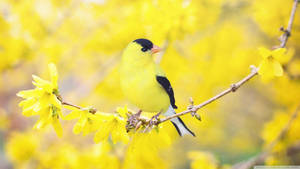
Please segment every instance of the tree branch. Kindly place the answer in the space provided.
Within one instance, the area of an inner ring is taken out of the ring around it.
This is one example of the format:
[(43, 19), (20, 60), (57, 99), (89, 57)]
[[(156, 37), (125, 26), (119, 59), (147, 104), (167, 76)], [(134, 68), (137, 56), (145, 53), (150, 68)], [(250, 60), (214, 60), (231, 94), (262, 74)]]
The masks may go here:
[[(193, 106), (193, 105), (187, 110), (167, 117), (157, 122), (157, 124), (167, 121), (173, 118), (177, 117), (190, 113), (193, 115), (201, 108), (222, 97), (232, 92), (235, 92), (239, 87), (252, 78), (256, 75), (258, 74), (258, 68), (255, 68), (253, 65), (251, 69), (252, 69), (250, 74), (240, 81), (236, 83), (231, 85), (231, 87), (225, 90), (217, 95), (202, 103), (196, 106)], [(299, 0), (294, 0), (293, 6), (287, 29), (281, 28), (282, 31), (284, 31), (284, 33), (281, 37), (280, 39), (281, 43), (279, 47), (284, 48), (286, 45), (288, 39), (291, 35), (291, 31), (297, 7), (298, 1)]]
[[(195, 116), (197, 111), (201, 108), (207, 105), (224, 96), (232, 92), (235, 92), (238, 88), (258, 74), (258, 68), (257, 68), (253, 66), (251, 68), (251, 73), (240, 81), (236, 83), (231, 85), (231, 87), (225, 90), (217, 95), (202, 103), (196, 106), (193, 105), (189, 106), (188, 110), (178, 113), (175, 114), (171, 116), (166, 117), (151, 124), (159, 125), (157, 124), (159, 124), (177, 117), (190, 113), (194, 116)], [(298, 0), (294, 0), (294, 2), (292, 10), (287, 29), (284, 29), (282, 26), (281, 30), (285, 33), (280, 37), (281, 44), (279, 46), (280, 48), (284, 48), (286, 45), (288, 39), (291, 35), (291, 31), (293, 22), (294, 21), (295, 13), (297, 8)], [(198, 114), (198, 119), (200, 119), (200, 117)]]
[(84, 108), (70, 103), (63, 101), (62, 100), (61, 104), (64, 105), (70, 106), (76, 108), (80, 110), (88, 110), (89, 112), (90, 113), (95, 114), (97, 111), (98, 110), (92, 107)]
[(291, 35), (291, 31), (295, 15), (297, 7), (299, 0), (294, 0), (294, 1), (290, 17), (288, 24), (287, 29), (285, 29), (282, 27), (281, 26), (281, 31), (285, 32), (284, 33), (281, 37), (280, 40), (281, 42), (280, 47), (283, 48), (285, 47), (288, 39)]
[[(285, 136), (292, 123), (296, 118), (297, 117), (300, 110), (300, 104), (299, 104), (295, 111), (285, 126), (285, 127), (282, 128), (279, 134), (266, 148), (266, 149), (259, 154), (252, 158), (246, 161), (236, 164), (231, 168), (236, 169), (249, 169), (255, 165), (259, 164), (265, 161), (265, 160), (279, 141)], [(288, 39), (291, 35), (291, 31), (297, 7), (299, 0), (294, 0), (294, 1), (290, 17), (287, 29), (285, 29), (282, 27), (281, 29), (284, 33), (280, 38), (281, 43), (279, 47), (284, 48), (286, 45)]]
[[(182, 112), (174, 114), (174, 115), (166, 117), (162, 119), (157, 119), (157, 121), (149, 123), (152, 120), (140, 118), (139, 116), (131, 115), (128, 119), (128, 124), (127, 130), (131, 128), (133, 128), (137, 129), (142, 125), (147, 127), (148, 128), (152, 127), (152, 125), (157, 125), (172, 119), (186, 114), (191, 113), (192, 116), (196, 116), (197, 119), (201, 120), (200, 115), (195, 113), (203, 107), (213, 102), (230, 93), (234, 92), (238, 89), (244, 84), (251, 79), (257, 75), (258, 75), (258, 70), (255, 66), (251, 66), (251, 73), (236, 83), (232, 84), (229, 88), (225, 90), (213, 97), (196, 106), (193, 105), (193, 101), (191, 101), (191, 106), (188, 107), (188, 109)], [(284, 47), (285, 47), (288, 39), (291, 35), (291, 31), (294, 18), (298, 2), (298, 0), (294, 0), (294, 2), (292, 10), (287, 29), (281, 28), (281, 30), (285, 33), (281, 35), (280, 39), (281, 43), (279, 47), (283, 48)], [(78, 109), (85, 110), (87, 109), (79, 106), (71, 104), (72, 103), (64, 102), (62, 99), (58, 94), (57, 96), (59, 100), (60, 100), (63, 105), (66, 105), (74, 107)], [(261, 156), (255, 157), (256, 161), (260, 159), (264, 159), (267, 154), (263, 152), (259, 155)], [(93, 108), (89, 108), (90, 113), (95, 113), (97, 110)], [(164, 45), (165, 47), (169, 45), (167, 40)]]
[[(282, 27), (279, 29), (284, 32), (279, 39), (281, 42), (280, 46), (281, 48), (285, 47), (286, 44), (288, 39), (291, 35), (291, 31), (295, 15), (298, 3), (300, 2), (299, 0), (294, 0), (294, 1), (290, 17), (288, 25), (286, 30)], [(287, 64), (283, 65), (283, 67), (285, 71), (289, 78), (293, 80), (298, 79), (300, 79), (300, 75), (295, 75), (290, 72), (288, 68), (290, 64), (293, 59), (291, 59)]]
[(65, 105), (73, 107), (79, 109), (84, 109), (81, 107), (67, 102), (62, 101), (64, 102), (60, 102), (64, 105)]
[(169, 120), (173, 118), (177, 117), (190, 113), (195, 113), (201, 108), (207, 105), (224, 96), (232, 92), (234, 92), (244, 84), (258, 74), (258, 68), (254, 67), (256, 66), (251, 66), (251, 73), (244, 78), (238, 82), (231, 85), (231, 87), (225, 90), (213, 97), (196, 106), (193, 106), (188, 109), (188, 110), (178, 113), (175, 114), (171, 116), (165, 117), (167, 118), (161, 119), (158, 123), (158, 124)]
[(63, 105), (71, 106), (72, 107), (76, 108), (80, 110), (88, 110), (90, 113), (95, 114), (97, 111), (98, 110), (92, 107), (84, 108), (70, 103), (65, 101), (63, 101), (63, 99), (59, 93), (57, 89), (54, 93), (53, 91), (53, 93), (61, 103)]

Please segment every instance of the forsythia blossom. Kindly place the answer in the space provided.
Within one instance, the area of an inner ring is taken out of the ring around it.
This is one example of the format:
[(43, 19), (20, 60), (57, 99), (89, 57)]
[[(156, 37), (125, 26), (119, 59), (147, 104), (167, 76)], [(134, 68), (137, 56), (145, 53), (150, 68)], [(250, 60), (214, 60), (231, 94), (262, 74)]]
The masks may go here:
[(102, 122), (96, 134), (95, 135), (94, 140), (97, 144), (99, 142), (107, 139), (109, 135), (111, 135), (113, 143), (115, 144), (116, 142), (120, 141), (126, 144), (129, 140), (129, 136), (126, 130), (126, 120), (125, 116), (128, 111), (126, 106), (123, 108), (118, 108), (117, 110), (118, 114), (115, 114), (101, 113), (101, 116)]
[(98, 112), (94, 114), (90, 112), (90, 108), (89, 110), (88, 108), (83, 110), (76, 108), (68, 106), (68, 109), (74, 110), (71, 113), (64, 117), (65, 120), (69, 120), (78, 119), (78, 120), (73, 129), (73, 133), (78, 134), (81, 132), (85, 135), (95, 131), (97, 130), (98, 126), (100, 126), (99, 122), (101, 122), (101, 118), (104, 116), (103, 114)]
[(52, 63), (48, 65), (51, 81), (44, 80), (37, 76), (33, 75), (33, 79), (34, 79), (33, 83), (37, 88), (30, 90), (21, 91), (16, 95), (23, 98), (26, 100), (21, 101), (19, 105), (23, 108), (23, 115), (28, 116), (39, 115), (40, 119), (36, 123), (34, 126), (35, 129), (41, 129), (50, 124), (53, 126), (58, 136), (62, 136), (62, 128), (59, 119), (62, 115), (61, 111), (62, 107), (61, 101), (57, 97), (58, 91), (58, 87), (57, 83), (58, 77), (57, 71), (55, 65)]
[(259, 52), (263, 59), (260, 64), (258, 73), (261, 75), (262, 75), (263, 79), (268, 80), (276, 76), (282, 76), (283, 74), (283, 70), (281, 64), (284, 59), (286, 50), (285, 48), (278, 48), (272, 51), (262, 47), (263, 48), (259, 48)]
[(57, 71), (55, 65), (51, 63), (48, 66), (50, 74), (51, 81), (44, 80), (37, 76), (33, 75), (33, 84), (37, 87), (34, 89), (21, 91), (16, 95), (25, 99), (18, 104), (23, 108), (23, 115), (28, 116), (39, 115), (40, 119), (36, 123), (34, 126), (35, 129), (41, 129), (51, 124), (55, 130), (58, 136), (62, 136), (62, 128), (58, 118), (62, 118), (67, 120), (78, 119), (72, 131), (76, 134), (83, 133), (83, 136), (92, 132), (96, 132), (94, 139), (96, 143), (97, 142), (107, 140), (109, 135), (111, 135), (113, 143), (120, 141), (127, 143), (129, 140), (129, 136), (126, 130), (126, 115), (128, 112), (127, 107), (123, 108), (118, 108), (117, 113), (113, 114), (105, 113), (100, 112), (92, 113), (90, 108), (79, 108), (66, 105), (66, 108), (72, 110), (70, 114), (65, 117), (62, 116), (62, 102), (58, 90), (58, 83), (57, 85), (58, 76)]

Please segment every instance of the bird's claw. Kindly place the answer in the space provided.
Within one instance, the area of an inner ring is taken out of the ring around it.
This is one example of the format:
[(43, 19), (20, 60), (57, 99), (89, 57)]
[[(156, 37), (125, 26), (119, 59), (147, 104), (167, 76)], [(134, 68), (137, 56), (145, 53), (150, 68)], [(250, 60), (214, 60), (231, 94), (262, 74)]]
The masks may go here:
[(126, 126), (127, 132), (131, 129), (135, 129), (133, 128), (137, 129), (139, 128), (141, 124), (139, 124), (140, 120), (140, 116), (142, 111), (140, 110), (139, 109), (138, 113), (131, 115), (128, 117), (127, 124)]
[(159, 118), (158, 118), (161, 113), (160, 111), (159, 113), (151, 117), (151, 118), (148, 123), (148, 124), (145, 129), (144, 132), (150, 131), (149, 130), (149, 129), (156, 125), (158, 125), (158, 124), (160, 120)]
[(159, 113), (155, 115), (150, 119), (149, 124), (150, 126), (157, 125), (159, 121), (159, 118), (158, 118), (161, 113), (160, 111)]

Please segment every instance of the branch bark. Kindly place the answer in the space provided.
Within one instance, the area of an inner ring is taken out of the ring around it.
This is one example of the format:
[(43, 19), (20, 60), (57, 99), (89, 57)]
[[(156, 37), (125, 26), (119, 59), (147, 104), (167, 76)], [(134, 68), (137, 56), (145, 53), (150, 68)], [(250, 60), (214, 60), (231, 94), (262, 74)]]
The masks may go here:
[[(160, 120), (157, 124), (167, 121), (173, 118), (177, 117), (190, 113), (194, 114), (201, 108), (207, 105), (224, 96), (232, 92), (234, 92), (241, 86), (249, 80), (253, 78), (254, 76), (258, 74), (258, 69), (253, 67), (251, 73), (240, 81), (232, 85), (231, 86), (231, 87), (225, 90), (217, 95), (202, 103), (196, 106), (191, 106), (191, 108), (185, 111), (172, 115)], [(288, 24), (287, 29), (281, 28), (284, 33), (281, 37), (280, 39), (281, 43), (279, 46), (280, 48), (284, 48), (286, 45), (288, 39), (291, 35), (291, 31), (295, 15), (297, 7), (299, 1), (298, 0), (294, 0), (294, 1), (290, 17)]]
[(213, 97), (196, 106), (193, 106), (189, 109), (185, 111), (178, 113), (175, 114), (171, 116), (169, 116), (165, 118), (160, 120), (157, 124), (162, 123), (171, 119), (177, 117), (190, 113), (195, 113), (201, 108), (209, 104), (226, 95), (230, 93), (234, 92), (241, 87), (241, 86), (254, 77), (258, 74), (258, 68), (254, 67), (256, 66), (251, 66), (251, 73), (244, 78), (238, 82), (231, 85), (231, 87), (225, 90)]
[(287, 28), (286, 29), (282, 28), (280, 29), (285, 33), (281, 36), (280, 40), (281, 38), (281, 42), (280, 47), (283, 48), (285, 47), (288, 39), (291, 36), (291, 32), (294, 19), (298, 3), (299, 3), (299, 0), (294, 0), (293, 6), (292, 8), (290, 17)]
[[(300, 2), (299, 0), (294, 0), (294, 1), (290, 17), (289, 22), (287, 28), (288, 29), (285, 29), (282, 27), (279, 29), (284, 32), (280, 38), (279, 38), (281, 42), (280, 46), (281, 48), (285, 47), (286, 44), (288, 39), (291, 35), (291, 32), (294, 19), (298, 3)], [(291, 61), (294, 59), (292, 58), (287, 64), (283, 65), (283, 67), (286, 73), (291, 80), (295, 80), (300, 79), (300, 75), (298, 74), (295, 75), (291, 73), (289, 69), (288, 68), (291, 63)]]
[[(224, 96), (232, 92), (234, 92), (241, 86), (249, 80), (253, 78), (254, 76), (258, 74), (258, 69), (253, 67), (251, 73), (240, 81), (236, 83), (231, 85), (231, 87), (225, 90), (217, 95), (202, 103), (196, 106), (191, 106), (191, 108), (185, 111), (167, 117), (158, 121), (158, 124), (169, 120), (173, 118), (177, 117), (190, 113), (194, 114), (201, 108), (207, 105)], [(294, 19), (297, 7), (298, 1), (299, 0), (294, 0), (294, 1), (290, 17), (288, 24), (287, 29), (282, 28), (280, 29), (284, 32), (282, 35), (280, 39), (281, 43), (279, 47), (283, 49), (286, 45), (288, 39), (291, 35), (291, 32)]]
[[(300, 110), (300, 103), (290, 118), (286, 125), (281, 130), (279, 134), (266, 148), (266, 149), (254, 157), (246, 161), (235, 164), (232, 168), (235, 169), (249, 169), (255, 165), (263, 163), (267, 157), (268, 157), (272, 150), (276, 145), (286, 134), (292, 123), (296, 118), (297, 117)], [(282, 28), (280, 29), (284, 32), (280, 38), (281, 43), (279, 47), (283, 49), (286, 45), (288, 39), (291, 35), (291, 31), (295, 15), (298, 3), (299, 3), (299, 0), (294, 0), (293, 6), (291, 12), (291, 13), (288, 24), (287, 29)]]
[(57, 91), (53, 93), (61, 103), (63, 105), (71, 106), (72, 107), (76, 108), (80, 110), (88, 110), (90, 113), (95, 114), (97, 111), (98, 110), (92, 107), (84, 108), (74, 104), (72, 104), (63, 100), (63, 99), (59, 93), (58, 91)]

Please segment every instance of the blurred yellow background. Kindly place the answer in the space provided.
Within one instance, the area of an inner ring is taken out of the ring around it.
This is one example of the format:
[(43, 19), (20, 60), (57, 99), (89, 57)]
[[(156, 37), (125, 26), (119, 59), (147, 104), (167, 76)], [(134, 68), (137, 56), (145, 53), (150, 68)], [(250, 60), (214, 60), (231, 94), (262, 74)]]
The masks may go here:
[[(300, 100), (300, 60), (299, 56), (300, 46), (300, 10), (296, 13), (292, 34), (287, 44), (287, 50), (292, 59), (284, 66), (286, 71), (283, 76), (268, 82), (261, 81), (259, 77), (254, 78), (237, 91), (200, 110), (202, 121), (197, 121), (188, 114), (182, 118), (197, 136), (180, 138), (170, 124), (166, 124), (173, 141), (156, 146), (156, 142), (165, 142), (153, 139), (151, 143), (138, 143), (150, 147), (142, 150), (137, 146), (138, 152), (131, 152), (132, 147), (118, 143), (105, 142), (97, 144), (93, 143), (91, 135), (84, 136), (72, 134), (72, 127), (75, 121), (63, 121), (64, 137), (58, 138), (51, 127), (41, 131), (32, 130), (32, 127), (37, 118), (28, 118), (22, 115), (21, 108), (17, 105), (22, 99), (15, 97), (18, 91), (33, 88), (30, 75), (34, 74), (46, 79), (49, 77), (47, 65), (51, 62), (56, 64), (59, 75), (59, 90), (64, 99), (72, 103), (83, 106), (93, 106), (103, 112), (114, 112), (117, 107), (127, 106), (136, 112), (137, 108), (127, 102), (120, 89), (118, 67), (122, 51), (128, 43), (138, 38), (147, 38), (165, 50), (157, 58), (172, 84), (179, 112), (186, 109), (190, 96), (198, 104), (213, 96), (248, 74), (250, 65), (258, 66), (261, 59), (257, 49), (261, 47), (271, 48), (279, 44), (278, 37), (283, 33), (278, 30), (282, 26), (287, 26), (293, 2), (292, 0), (160, 0), (1, 0), (0, 7), (0, 168), (58, 168), (179, 168), (228, 168), (232, 165), (255, 155), (262, 151), (264, 147), (274, 139), (286, 123)], [(275, 147), (265, 164), (300, 165), (300, 152), (288, 153), (290, 148), (300, 144), (300, 117), (297, 117), (289, 129), (288, 133)]]

